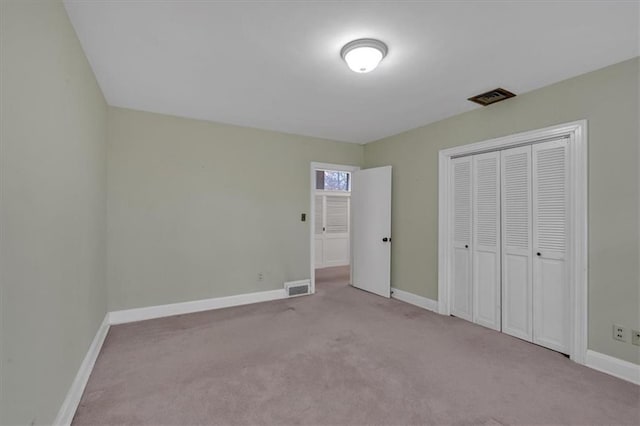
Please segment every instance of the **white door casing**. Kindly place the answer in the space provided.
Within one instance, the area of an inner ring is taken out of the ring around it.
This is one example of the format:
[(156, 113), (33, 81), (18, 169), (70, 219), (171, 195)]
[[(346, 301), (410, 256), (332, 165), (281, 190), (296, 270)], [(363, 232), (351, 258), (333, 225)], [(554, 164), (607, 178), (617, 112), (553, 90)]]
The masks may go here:
[(472, 252), (471, 248), (472, 242), (472, 157), (467, 157), (452, 159), (453, 172), (452, 177), (453, 198), (452, 196), (453, 221), (454, 225), (452, 231), (452, 263), (453, 283), (451, 313), (456, 316), (471, 321), (473, 320), (472, 303), (472, 264), (471, 260)]
[(473, 210), (472, 264), (473, 298), (473, 322), (497, 330), (501, 329), (500, 299), (501, 295), (501, 275), (500, 264), (501, 243), (500, 234), (501, 229), (500, 216), (500, 152), (491, 152), (473, 156)]
[(519, 338), (531, 341), (533, 324), (532, 313), (532, 267), (531, 206), (531, 146), (524, 146), (501, 151), (502, 175), (502, 331)]
[(568, 233), (567, 224), (568, 199), (567, 164), (567, 138), (541, 143), (532, 146), (533, 211), (532, 220), (534, 254), (533, 259), (533, 342), (564, 353), (570, 351), (570, 299), (569, 288), (567, 284), (566, 257)]
[(352, 285), (356, 287), (384, 297), (390, 297), (391, 288), (390, 277), (391, 237), (391, 182), (392, 170), (391, 166), (387, 166), (356, 171), (352, 175), (351, 208), (352, 252)]

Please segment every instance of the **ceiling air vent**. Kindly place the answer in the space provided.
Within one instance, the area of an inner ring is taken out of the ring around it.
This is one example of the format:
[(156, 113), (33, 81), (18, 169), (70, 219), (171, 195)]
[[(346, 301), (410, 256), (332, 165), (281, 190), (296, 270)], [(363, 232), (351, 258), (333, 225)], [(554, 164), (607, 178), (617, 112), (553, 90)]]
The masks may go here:
[(485, 106), (516, 96), (515, 94), (501, 88), (496, 88), (496, 89), (468, 98), (468, 100), (479, 104)]

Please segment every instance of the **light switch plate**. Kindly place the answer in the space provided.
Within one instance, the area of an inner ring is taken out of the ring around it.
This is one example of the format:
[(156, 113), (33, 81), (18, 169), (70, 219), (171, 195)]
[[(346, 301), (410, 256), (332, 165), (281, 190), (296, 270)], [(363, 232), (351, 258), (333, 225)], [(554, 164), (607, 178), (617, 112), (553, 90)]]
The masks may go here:
[(640, 346), (640, 330), (632, 330), (631, 332), (632, 336), (631, 338), (631, 342), (633, 345)]

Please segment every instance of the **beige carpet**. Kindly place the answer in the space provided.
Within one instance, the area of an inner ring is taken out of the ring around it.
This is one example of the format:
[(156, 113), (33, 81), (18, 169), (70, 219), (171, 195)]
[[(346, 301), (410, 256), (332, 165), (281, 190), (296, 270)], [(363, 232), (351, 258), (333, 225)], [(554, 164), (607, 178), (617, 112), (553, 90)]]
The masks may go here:
[(141, 425), (268, 424), (272, 425), (441, 424), (473, 425), (540, 424), (640, 424), (640, 387), (575, 364), (562, 355), (453, 317), (444, 317), (398, 301), (381, 298), (348, 286), (344, 267), (318, 271), (317, 295), (116, 326), (112, 326), (74, 419), (74, 425), (126, 424)]

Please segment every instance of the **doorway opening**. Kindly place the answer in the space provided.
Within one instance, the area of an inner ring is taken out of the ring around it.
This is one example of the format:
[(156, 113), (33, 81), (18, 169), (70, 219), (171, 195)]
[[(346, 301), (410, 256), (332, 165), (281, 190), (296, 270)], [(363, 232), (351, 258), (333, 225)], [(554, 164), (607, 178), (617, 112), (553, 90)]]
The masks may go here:
[(342, 285), (351, 283), (351, 190), (352, 172), (359, 170), (359, 167), (324, 163), (311, 163), (311, 203), (310, 207), (311, 249), (310, 261), (311, 267), (311, 290), (315, 294), (316, 284), (325, 285)]

